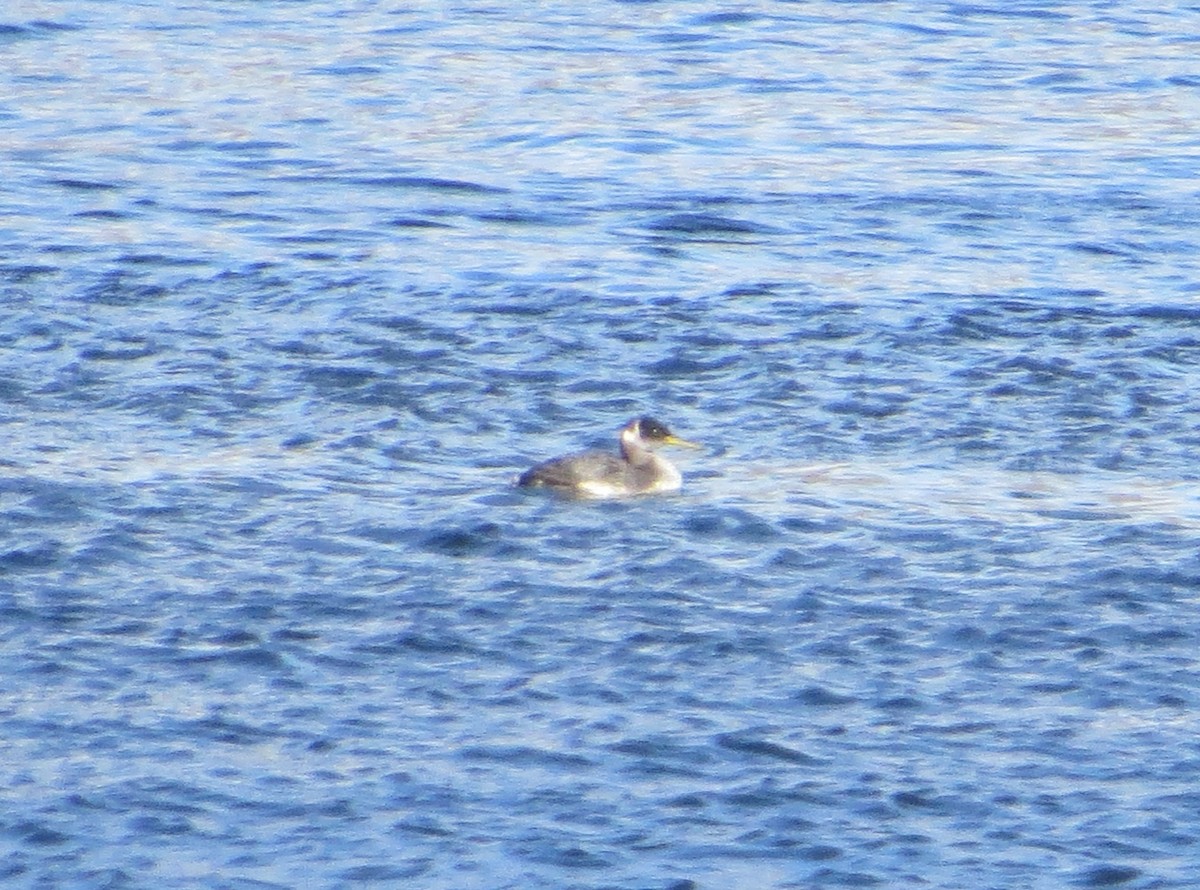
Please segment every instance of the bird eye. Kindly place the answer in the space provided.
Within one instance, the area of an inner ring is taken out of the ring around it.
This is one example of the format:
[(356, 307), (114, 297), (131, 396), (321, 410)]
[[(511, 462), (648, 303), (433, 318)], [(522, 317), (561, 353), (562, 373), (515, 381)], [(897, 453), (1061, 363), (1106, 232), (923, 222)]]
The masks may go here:
[(665, 425), (655, 419), (646, 417), (639, 424), (641, 436), (652, 439), (663, 439), (672, 435)]

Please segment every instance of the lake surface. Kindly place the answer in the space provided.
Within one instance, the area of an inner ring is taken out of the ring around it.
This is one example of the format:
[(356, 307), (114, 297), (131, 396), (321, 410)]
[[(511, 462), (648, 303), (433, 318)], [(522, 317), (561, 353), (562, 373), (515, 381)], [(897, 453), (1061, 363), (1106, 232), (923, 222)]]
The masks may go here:
[[(713, 890), (792, 887), (1185, 888), (1200, 881), (1200, 414), (1200, 5), (1096, 2), (512, 3), (154, 3), (14, 0), (0, 14), (0, 866), (6, 888), (393, 887)], [(706, 447), (678, 455), (686, 485), (678, 495), (611, 502), (571, 501), (512, 488), (531, 462), (582, 447), (614, 447), (618, 428), (646, 412)]]

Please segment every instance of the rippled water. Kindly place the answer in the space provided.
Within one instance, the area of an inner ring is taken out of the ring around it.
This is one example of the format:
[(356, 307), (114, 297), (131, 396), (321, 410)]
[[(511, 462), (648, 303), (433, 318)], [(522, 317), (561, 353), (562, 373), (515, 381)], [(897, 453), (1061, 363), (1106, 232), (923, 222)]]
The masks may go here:
[[(0, 431), (0, 874), (11, 887), (445, 887), (450, 888), (1193, 887), (1200, 872), (1197, 390), (1200, 383), (1200, 6), (1090, 3), (411, 4), (14, 2), (0, 15)], [(707, 447), (679, 457), (687, 481), (680, 495), (601, 504), (564, 501), (511, 488), (529, 462), (581, 446), (611, 446), (617, 427), (645, 411)]]

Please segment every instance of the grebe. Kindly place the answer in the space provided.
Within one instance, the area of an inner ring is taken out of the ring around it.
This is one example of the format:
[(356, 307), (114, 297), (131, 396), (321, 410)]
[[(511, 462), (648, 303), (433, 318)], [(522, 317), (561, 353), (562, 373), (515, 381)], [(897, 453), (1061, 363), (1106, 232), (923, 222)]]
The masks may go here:
[(701, 446), (675, 436), (662, 422), (645, 415), (630, 421), (619, 433), (620, 455), (594, 450), (567, 455), (540, 463), (523, 473), (516, 482), (523, 487), (544, 487), (584, 497), (607, 498), (672, 491), (681, 488), (682, 476), (675, 466), (651, 450), (655, 445), (673, 445), (694, 448)]

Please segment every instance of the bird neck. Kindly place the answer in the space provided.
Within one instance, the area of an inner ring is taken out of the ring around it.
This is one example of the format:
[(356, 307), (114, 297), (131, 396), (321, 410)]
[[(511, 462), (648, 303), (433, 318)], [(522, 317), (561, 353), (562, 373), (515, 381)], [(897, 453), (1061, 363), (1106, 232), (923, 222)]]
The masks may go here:
[(642, 466), (654, 461), (655, 455), (645, 446), (637, 432), (633, 430), (627, 429), (622, 431), (620, 438), (620, 448), (623, 458), (630, 464), (634, 466)]

